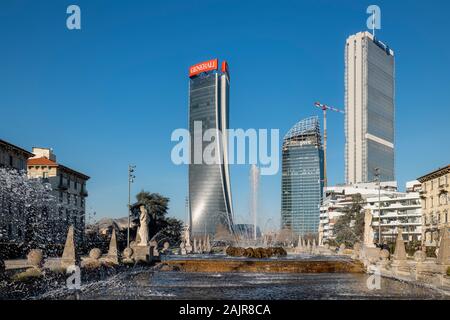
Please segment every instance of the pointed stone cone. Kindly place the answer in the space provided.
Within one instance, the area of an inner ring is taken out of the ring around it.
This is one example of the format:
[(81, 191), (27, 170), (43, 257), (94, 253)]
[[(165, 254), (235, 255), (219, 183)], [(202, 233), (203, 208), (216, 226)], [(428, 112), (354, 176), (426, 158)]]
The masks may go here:
[(398, 261), (406, 261), (407, 259), (404, 240), (403, 241), (402, 229), (399, 229), (397, 237), (394, 255), (394, 259)]
[(316, 241), (314, 237), (313, 242), (313, 246), (315, 249), (316, 245)]
[(437, 263), (440, 264), (450, 264), (450, 235), (448, 229), (448, 227), (444, 227), (444, 229), (441, 238), (439, 248), (437, 259)]
[(198, 239), (194, 238), (193, 243), (193, 251), (194, 253), (198, 253), (197, 250), (198, 252), (197, 244), (197, 240)]
[(308, 254), (311, 250), (311, 244), (309, 238), (307, 241), (307, 248)]
[(76, 265), (77, 261), (76, 251), (75, 250), (74, 233), (74, 229), (72, 225), (69, 227), (63, 254), (61, 260), (61, 267), (65, 269), (70, 266), (75, 265)]
[(206, 250), (206, 239), (204, 238), (200, 241), (202, 241), (201, 244), (201, 253), (204, 253)]
[(304, 248), (305, 246), (305, 242), (303, 238), (301, 238), (301, 247)]
[(297, 247), (299, 250), (301, 248), (301, 244), (302, 240), (300, 235), (299, 237)]
[(208, 233), (207, 238), (207, 253), (210, 253), (211, 252), (211, 248), (210, 237)]
[(119, 264), (118, 252), (117, 247), (116, 233), (114, 228), (113, 227), (111, 239), (110, 241), (109, 248), (107, 256), (107, 260), (115, 264)]

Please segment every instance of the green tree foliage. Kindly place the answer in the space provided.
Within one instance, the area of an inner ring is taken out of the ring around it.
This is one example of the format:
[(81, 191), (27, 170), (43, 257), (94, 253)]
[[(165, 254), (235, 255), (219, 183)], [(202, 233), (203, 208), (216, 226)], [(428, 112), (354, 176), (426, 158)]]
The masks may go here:
[(352, 203), (350, 207), (346, 208), (343, 216), (339, 217), (337, 221), (334, 226), (334, 230), (336, 237), (336, 241), (340, 244), (344, 244), (351, 247), (357, 242), (362, 242), (364, 233), (364, 214), (362, 210), (363, 208), (363, 200), (360, 194), (352, 195)]

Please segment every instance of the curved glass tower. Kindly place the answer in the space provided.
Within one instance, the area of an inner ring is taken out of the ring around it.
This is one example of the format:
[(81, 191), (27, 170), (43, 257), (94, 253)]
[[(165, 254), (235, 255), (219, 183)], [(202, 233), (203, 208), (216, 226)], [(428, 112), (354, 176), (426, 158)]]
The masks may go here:
[(281, 220), (282, 228), (291, 230), (299, 235), (303, 235), (318, 232), (320, 216), (320, 205), (322, 197), (324, 178), (324, 155), (321, 141), (320, 128), (318, 117), (311, 117), (298, 122), (287, 134), (284, 138), (282, 150), (282, 197)]
[[(190, 68), (189, 95), (189, 128), (191, 136), (191, 163), (189, 167), (189, 205), (191, 232), (193, 236), (214, 235), (218, 229), (228, 229), (232, 234), (233, 230), (233, 216), (227, 150), (228, 137), (226, 132), (228, 128), (229, 86), (230, 81), (226, 62), (223, 62), (221, 70), (218, 69), (218, 59), (198, 64)], [(202, 142), (202, 137), (207, 129), (215, 133), (218, 139), (212, 138), (210, 142)], [(205, 152), (213, 155), (214, 163), (205, 162), (202, 156)], [(211, 148), (215, 149), (210, 153)]]

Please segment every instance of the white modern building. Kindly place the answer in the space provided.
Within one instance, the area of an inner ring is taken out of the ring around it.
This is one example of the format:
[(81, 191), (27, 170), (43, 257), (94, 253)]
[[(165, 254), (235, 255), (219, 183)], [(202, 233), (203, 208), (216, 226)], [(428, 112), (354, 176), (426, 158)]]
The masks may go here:
[[(322, 230), (324, 240), (331, 239), (335, 239), (334, 230), (334, 224), (337, 222), (338, 218), (345, 214), (345, 210), (349, 208), (352, 205), (353, 195), (360, 194), (364, 200), (378, 195), (378, 185), (375, 183), (358, 183), (360, 184), (346, 185), (330, 186), (325, 189), (325, 196), (320, 209), (320, 226), (319, 230)], [(380, 195), (384, 195), (393, 194), (397, 193), (397, 182), (383, 182), (381, 185)]]
[(345, 134), (346, 138), (345, 157), (345, 165), (346, 183), (351, 184), (374, 181), (375, 168), (379, 168), (381, 181), (395, 181), (395, 154), (394, 149), (395, 129), (394, 125), (395, 117), (395, 69), (394, 52), (368, 32), (361, 32), (349, 37), (346, 42), (345, 55)]
[[(346, 213), (344, 211), (352, 205), (352, 196), (359, 193), (362, 197), (363, 201), (363, 211), (372, 213), (372, 226), (376, 241), (380, 231), (382, 240), (389, 242), (395, 241), (399, 229), (402, 229), (406, 241), (420, 241), (422, 232), (422, 213), (420, 195), (420, 183), (417, 181), (407, 182), (406, 188), (406, 192), (398, 192), (396, 186), (395, 182), (381, 183), (380, 197), (378, 194), (378, 185), (371, 183), (332, 187), (327, 188), (327, 195), (321, 207), (321, 230), (323, 230), (323, 241), (335, 239), (334, 229), (334, 225), (339, 217)], [(381, 231), (379, 226), (379, 204), (381, 211)]]

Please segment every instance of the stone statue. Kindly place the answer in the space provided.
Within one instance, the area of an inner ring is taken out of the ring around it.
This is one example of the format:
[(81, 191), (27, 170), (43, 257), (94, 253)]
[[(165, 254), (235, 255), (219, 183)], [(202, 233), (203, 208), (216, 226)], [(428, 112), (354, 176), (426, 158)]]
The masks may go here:
[(192, 251), (192, 247), (190, 237), (190, 226), (188, 225), (186, 225), (184, 232), (184, 242), (186, 253), (191, 253)]
[(184, 240), (185, 244), (190, 245), (190, 226), (188, 225), (186, 225), (184, 232)]
[(138, 246), (146, 246), (148, 245), (149, 237), (148, 227), (149, 221), (149, 215), (147, 210), (144, 205), (140, 205), (140, 215), (139, 219), (140, 221), (140, 225), (138, 231), (139, 238)]
[(365, 211), (364, 222), (364, 246), (370, 248), (371, 248), (375, 247), (374, 242), (374, 233), (372, 227), (372, 215), (369, 209)]
[(187, 253), (185, 246), (185, 243), (183, 242), (181, 242), (180, 247), (180, 251), (179, 251), (181, 255), (186, 255)]

